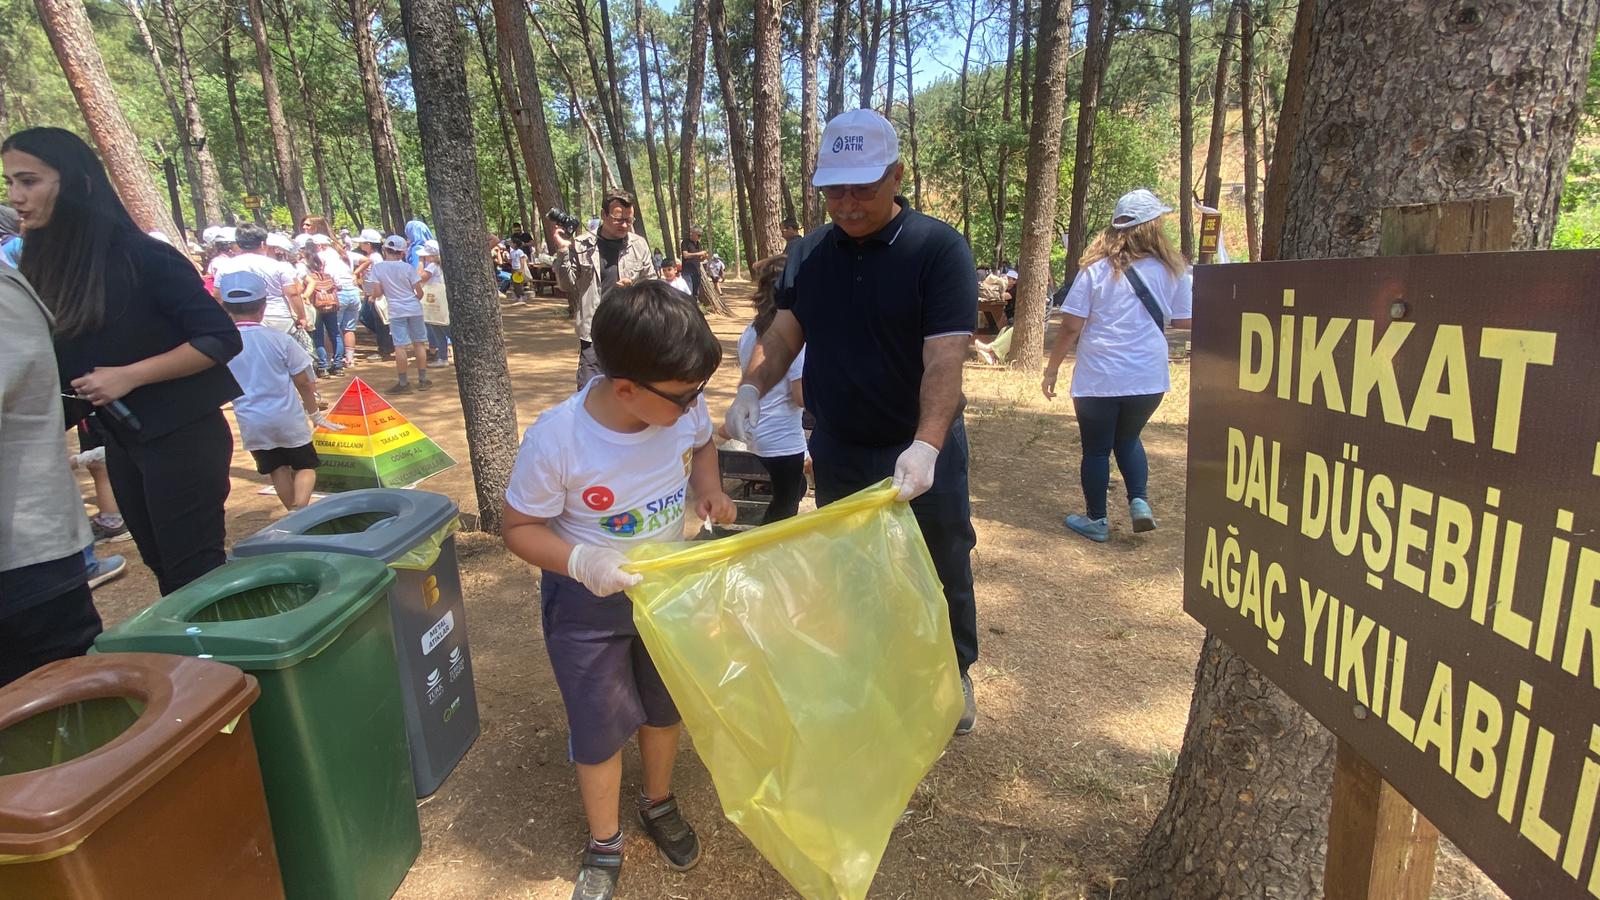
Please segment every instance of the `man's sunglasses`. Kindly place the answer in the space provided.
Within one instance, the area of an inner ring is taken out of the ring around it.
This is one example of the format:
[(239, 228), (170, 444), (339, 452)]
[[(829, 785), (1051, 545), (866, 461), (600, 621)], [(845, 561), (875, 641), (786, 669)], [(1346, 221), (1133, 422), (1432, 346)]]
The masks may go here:
[(887, 171), (884, 176), (875, 182), (864, 185), (830, 185), (819, 189), (824, 197), (831, 200), (839, 200), (844, 198), (847, 194), (856, 200), (861, 201), (870, 200), (877, 196), (889, 174)]
[(685, 412), (690, 409), (705, 391), (708, 382), (704, 382), (698, 387), (684, 395), (675, 395), (660, 390), (645, 382), (637, 381), (633, 382), (648, 391), (672, 403)]

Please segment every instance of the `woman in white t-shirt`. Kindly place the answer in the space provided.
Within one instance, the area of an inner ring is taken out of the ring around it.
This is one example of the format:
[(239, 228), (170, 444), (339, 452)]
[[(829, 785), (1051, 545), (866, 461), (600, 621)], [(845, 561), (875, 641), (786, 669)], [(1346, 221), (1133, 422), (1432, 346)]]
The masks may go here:
[[(794, 516), (808, 488), (805, 474), (806, 442), (802, 424), (803, 401), (802, 380), (805, 352), (803, 346), (782, 379), (760, 398), (760, 413), (750, 449), (756, 454), (772, 477), (772, 498), (761, 521), (765, 524)], [(787, 255), (779, 254), (757, 262), (751, 271), (758, 283), (753, 300), (757, 315), (739, 338), (738, 351), (741, 371), (746, 368), (761, 337), (776, 316), (776, 285), (786, 267)]]
[(1157, 527), (1147, 496), (1148, 466), (1140, 434), (1170, 387), (1166, 326), (1189, 328), (1193, 302), (1184, 260), (1164, 232), (1159, 218), (1170, 210), (1151, 192), (1140, 188), (1119, 198), (1111, 224), (1084, 252), (1077, 275), (1064, 304), (1061, 328), (1041, 385), (1045, 398), (1054, 399), (1058, 369), (1067, 352), (1078, 346), (1070, 388), (1083, 446), (1081, 477), (1086, 513), (1066, 516), (1064, 525), (1096, 543), (1108, 540), (1107, 500), (1111, 457), (1114, 453), (1127, 489), (1133, 530), (1140, 533)]

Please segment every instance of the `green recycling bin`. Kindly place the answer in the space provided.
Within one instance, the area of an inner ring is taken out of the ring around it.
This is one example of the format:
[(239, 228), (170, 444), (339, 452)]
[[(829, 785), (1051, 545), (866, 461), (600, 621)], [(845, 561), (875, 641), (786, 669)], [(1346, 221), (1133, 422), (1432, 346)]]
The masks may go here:
[(459, 526), (457, 505), (444, 495), (420, 490), (368, 489), (335, 494), (286, 516), (232, 548), (236, 558), (297, 551), (342, 553), (382, 560), (397, 573), (388, 604), (393, 624), (396, 658), (410, 744), (413, 775), (418, 798), (431, 795), (449, 775), (481, 733), (454, 535)]
[(393, 895), (419, 852), (421, 840), (388, 611), (383, 601), (395, 577), (381, 561), (318, 553), (288, 553), (231, 562), (166, 597), (95, 641), (96, 652), (140, 651), (210, 658), (239, 667), (257, 677), (262, 693), (252, 712), (256, 748), (287, 898), (377, 900)]

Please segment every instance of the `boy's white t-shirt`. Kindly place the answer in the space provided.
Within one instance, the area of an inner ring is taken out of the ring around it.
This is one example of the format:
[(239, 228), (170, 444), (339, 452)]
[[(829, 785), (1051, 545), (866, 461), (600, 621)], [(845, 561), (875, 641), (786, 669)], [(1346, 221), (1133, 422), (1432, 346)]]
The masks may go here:
[(669, 282), (670, 286), (687, 295), (692, 295), (689, 285), (685, 278), (680, 274)]
[[(806, 349), (802, 347), (782, 379), (760, 398), (759, 416), (753, 437), (752, 451), (762, 458), (778, 457), (804, 453), (807, 449), (802, 421), (802, 408), (794, 403), (790, 395), (790, 385), (802, 377)], [(737, 343), (741, 371), (747, 368), (758, 340), (753, 326), (747, 326)]]
[(232, 401), (245, 451), (300, 447), (312, 441), (312, 430), (297, 390), (292, 381), (293, 376), (312, 367), (310, 354), (291, 335), (251, 322), (239, 322), (243, 346), (241, 352), (228, 361), (228, 367), (245, 393)]
[[(1087, 319), (1078, 344), (1071, 388), (1073, 397), (1119, 397), (1164, 393), (1170, 389), (1168, 346), (1163, 329), (1158, 327), (1124, 275), (1116, 273), (1109, 261), (1102, 258), (1079, 272), (1062, 306), (1064, 312)], [(1192, 317), (1192, 294), (1189, 280), (1172, 274), (1158, 258), (1146, 257), (1131, 264), (1152, 294), (1167, 321)]]
[(284, 292), (286, 288), (295, 284), (298, 278), (295, 267), (283, 261), (253, 252), (246, 252), (233, 257), (221, 258), (215, 261), (215, 270), (218, 281), (224, 275), (234, 272), (249, 272), (261, 278), (266, 284), (266, 307), (263, 314), (264, 319), (277, 319), (294, 318)]
[(693, 452), (711, 440), (712, 426), (703, 397), (671, 427), (651, 426), (638, 433), (619, 433), (602, 426), (583, 406), (598, 377), (563, 403), (544, 412), (525, 432), (505, 496), (509, 506), (527, 515), (547, 519), (552, 529), (567, 542), (606, 546), (622, 551), (639, 543), (681, 540)]
[(519, 248), (513, 248), (510, 252), (510, 257), (511, 269), (513, 273), (521, 273), (525, 278), (529, 274), (527, 264), (527, 254)]
[(373, 265), (366, 276), (366, 285), (381, 285), (383, 293), (388, 302), (388, 310), (390, 318), (397, 317), (422, 316), (423, 312), (421, 302), (414, 291), (419, 279), (416, 268), (403, 260), (384, 260)]

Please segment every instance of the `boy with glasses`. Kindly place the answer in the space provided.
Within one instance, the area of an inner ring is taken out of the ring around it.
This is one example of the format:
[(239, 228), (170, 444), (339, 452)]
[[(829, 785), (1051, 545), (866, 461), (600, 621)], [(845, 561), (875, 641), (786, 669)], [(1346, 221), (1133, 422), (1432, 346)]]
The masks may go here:
[(622, 840), (619, 816), (622, 747), (637, 734), (644, 778), (637, 801), (639, 822), (668, 865), (680, 871), (694, 867), (700, 856), (699, 839), (679, 811), (670, 786), (681, 728), (679, 715), (636, 631), (626, 590), (640, 579), (625, 570), (624, 549), (644, 542), (682, 540), (689, 502), (702, 519), (727, 523), (735, 517), (734, 503), (722, 491), (710, 420), (702, 393), (721, 360), (722, 349), (694, 302), (662, 282), (653, 280), (617, 289), (593, 317), (594, 348), (604, 375), (544, 414), (526, 431), (508, 486), (502, 531), (507, 548), (540, 569), (543, 636), (568, 717), (570, 751), (591, 835), (572, 896), (577, 900), (612, 898), (620, 872)]

